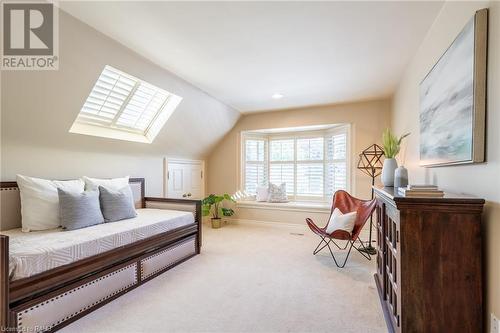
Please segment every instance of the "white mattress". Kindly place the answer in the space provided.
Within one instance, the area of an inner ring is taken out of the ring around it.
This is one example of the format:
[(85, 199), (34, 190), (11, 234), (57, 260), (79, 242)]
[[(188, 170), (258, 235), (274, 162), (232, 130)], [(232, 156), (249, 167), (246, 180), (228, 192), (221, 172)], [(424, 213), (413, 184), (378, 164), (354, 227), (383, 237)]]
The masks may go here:
[(194, 223), (194, 215), (190, 212), (147, 208), (137, 210), (138, 216), (134, 218), (115, 222), (102, 224), (72, 231), (64, 231), (60, 229), (25, 233), (18, 229), (3, 231), (2, 234), (9, 236), (10, 270), (10, 279), (14, 280), (29, 277), (42, 272), (89, 257), (171, 230)]

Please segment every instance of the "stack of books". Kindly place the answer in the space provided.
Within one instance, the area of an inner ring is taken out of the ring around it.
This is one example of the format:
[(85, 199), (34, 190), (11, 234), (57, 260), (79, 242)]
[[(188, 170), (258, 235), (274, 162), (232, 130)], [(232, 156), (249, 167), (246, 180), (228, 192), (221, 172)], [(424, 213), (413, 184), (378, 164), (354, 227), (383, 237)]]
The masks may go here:
[(401, 196), (410, 197), (444, 197), (444, 192), (434, 185), (409, 185), (406, 187), (399, 187), (398, 192)]

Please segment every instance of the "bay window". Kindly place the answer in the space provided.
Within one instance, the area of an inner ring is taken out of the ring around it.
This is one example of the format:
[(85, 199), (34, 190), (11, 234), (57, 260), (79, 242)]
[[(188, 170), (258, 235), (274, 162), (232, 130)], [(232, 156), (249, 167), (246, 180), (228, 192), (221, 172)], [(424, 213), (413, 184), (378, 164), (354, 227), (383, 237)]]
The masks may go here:
[(284, 130), (250, 131), (242, 133), (242, 189), (251, 195), (255, 194), (258, 186), (266, 186), (270, 183), (278, 185), (286, 182), (286, 191), (290, 200), (301, 201), (299, 200), (329, 201), (337, 189), (349, 189), (348, 158), (349, 132), (349, 125), (331, 125), (319, 130), (312, 130), (305, 128), (299, 131)]

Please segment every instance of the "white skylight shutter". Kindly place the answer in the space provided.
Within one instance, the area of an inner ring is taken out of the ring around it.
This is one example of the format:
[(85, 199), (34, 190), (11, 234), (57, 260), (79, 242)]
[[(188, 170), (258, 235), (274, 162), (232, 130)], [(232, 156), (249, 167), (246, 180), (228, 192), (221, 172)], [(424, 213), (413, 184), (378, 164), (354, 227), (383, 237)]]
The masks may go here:
[(266, 159), (266, 140), (262, 139), (245, 139), (245, 168), (244, 172), (245, 184), (245, 190), (250, 194), (255, 194), (258, 186), (267, 184), (266, 165), (265, 163)]
[(325, 182), (326, 184), (326, 195), (330, 197), (338, 190), (343, 189), (347, 189), (347, 132), (342, 132), (342, 133), (331, 135), (327, 138), (327, 158), (326, 169), (327, 169)]
[(324, 137), (317, 137), (315, 138), (301, 138), (297, 139), (297, 175), (296, 179), (297, 185), (297, 196), (312, 197), (323, 197), (324, 181), (324, 164), (323, 160), (324, 152)]
[(82, 109), (78, 117), (78, 121), (86, 123), (102, 125), (110, 125), (120, 111), (136, 83), (135, 81), (118, 73), (110, 68), (106, 67), (103, 71), (95, 84)]
[(158, 89), (146, 83), (140, 83), (119, 117), (116, 122), (117, 125), (129, 128), (144, 133), (154, 119), (158, 112), (166, 101), (169, 95), (167, 92)]
[(295, 179), (295, 167), (294, 158), (295, 146), (294, 139), (274, 139), (269, 142), (270, 149), (269, 181), (274, 184), (279, 185), (286, 182), (287, 195), (293, 195), (295, 190), (294, 177)]
[(142, 142), (152, 142), (180, 102), (182, 98), (109, 66), (105, 66), (73, 125), (69, 132)]

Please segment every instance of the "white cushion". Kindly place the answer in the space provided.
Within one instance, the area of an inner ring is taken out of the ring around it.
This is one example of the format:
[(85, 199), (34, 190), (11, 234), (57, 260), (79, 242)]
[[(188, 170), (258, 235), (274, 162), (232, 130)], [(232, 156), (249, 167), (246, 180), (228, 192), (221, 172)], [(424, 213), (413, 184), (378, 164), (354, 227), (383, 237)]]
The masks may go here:
[(125, 187), (129, 186), (129, 176), (124, 177), (120, 178), (106, 179), (100, 179), (83, 176), (82, 178), (85, 183), (85, 190), (94, 190), (101, 186), (105, 187), (114, 191), (119, 191)]
[(268, 197), (268, 202), (274, 202), (278, 203), (283, 202), (288, 202), (288, 198), (286, 192), (286, 183), (283, 183), (279, 186), (276, 185), (271, 183), (269, 186)]
[(17, 183), (20, 189), (22, 224), (22, 229), (24, 232), (45, 230), (57, 228), (60, 226), (58, 188), (68, 192), (81, 193), (84, 191), (84, 183), (81, 179), (64, 181), (48, 180), (24, 176), (22, 175), (17, 175)]
[(268, 200), (268, 195), (269, 191), (268, 186), (258, 186), (256, 190), (256, 201), (260, 202), (264, 202)]
[(350, 235), (354, 228), (357, 214), (356, 211), (344, 214), (337, 208), (335, 208), (330, 218), (326, 231), (327, 233), (331, 233), (336, 230), (342, 230), (347, 231)]

